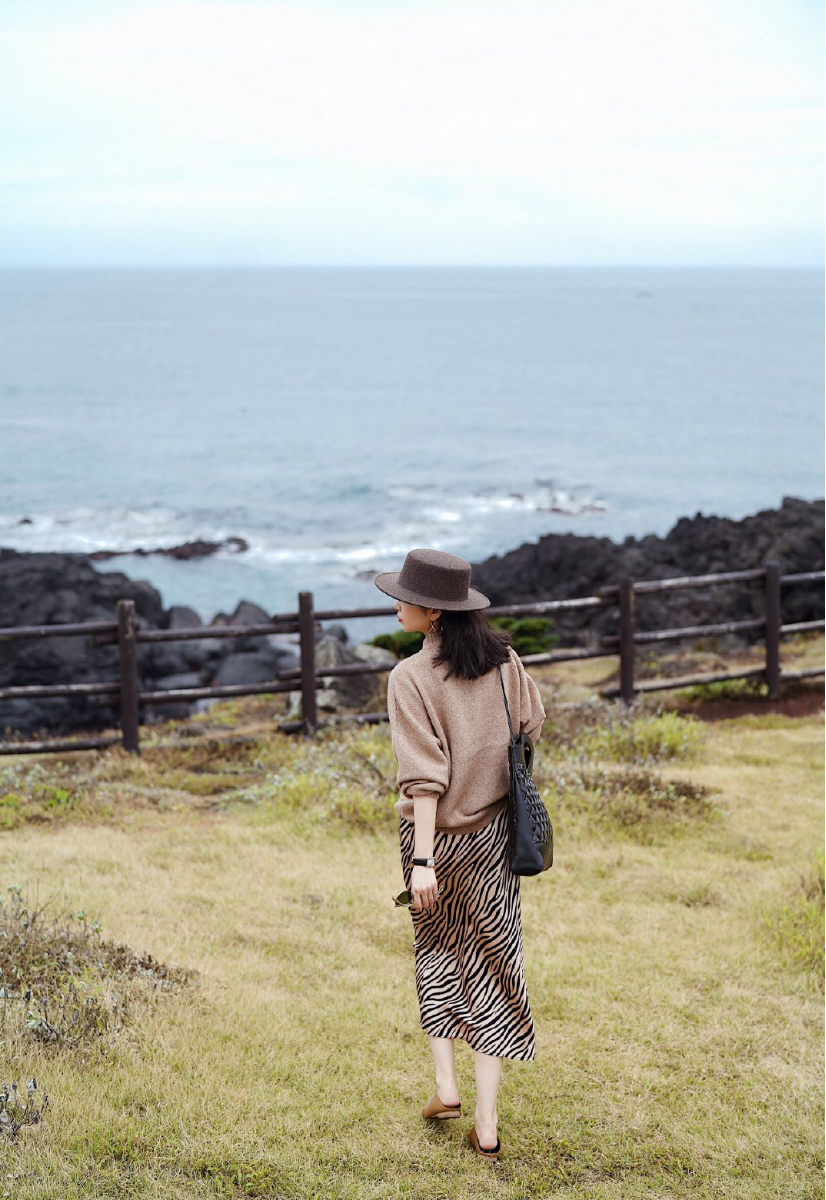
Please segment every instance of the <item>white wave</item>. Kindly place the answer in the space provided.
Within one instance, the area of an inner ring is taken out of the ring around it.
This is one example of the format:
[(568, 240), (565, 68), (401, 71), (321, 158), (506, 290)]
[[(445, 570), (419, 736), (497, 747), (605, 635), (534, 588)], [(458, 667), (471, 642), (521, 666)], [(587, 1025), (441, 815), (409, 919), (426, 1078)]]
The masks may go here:
[[(274, 567), (339, 565), (345, 574), (353, 576), (366, 566), (381, 569), (383, 564), (397, 562), (411, 547), (422, 546), (451, 551), (468, 558), (468, 545), (519, 544), (519, 513), (533, 516), (521, 540), (545, 531), (537, 524), (537, 514), (550, 513), (572, 516), (608, 511), (608, 504), (589, 496), (578, 496), (552, 485), (550, 479), (523, 491), (484, 487), (468, 493), (435, 495), (433, 485), (394, 485), (386, 489), (388, 499), (378, 528), (366, 536), (319, 537), (314, 543), (308, 539), (308, 531), (296, 531), (305, 539), (289, 545), (279, 533), (245, 529), (248, 513), (238, 508), (238, 525), (224, 524), (233, 512), (210, 511), (190, 512), (154, 503), (144, 508), (79, 506), (61, 513), (0, 513), (0, 546), (27, 551), (91, 553), (98, 550), (115, 550), (127, 555), (136, 551), (166, 550), (190, 541), (223, 542), (232, 537), (242, 537), (249, 548), (240, 554), (242, 562)], [(211, 556), (218, 561), (239, 557), (238, 551), (226, 546)], [(517, 515), (516, 525), (496, 525), (496, 516), (506, 517)], [(516, 541), (511, 531), (517, 528)]]
[(0, 544), (17, 550), (90, 553), (96, 550), (108, 549), (129, 551), (137, 548), (169, 548), (191, 538), (192, 532), (184, 527), (179, 514), (170, 509), (156, 508), (141, 511), (129, 508), (98, 510), (83, 506), (59, 514), (30, 512), (22, 514), (0, 513)]
[(496, 494), (475, 493), (463, 499), (466, 508), (477, 513), (486, 513), (500, 511), (550, 512), (577, 515), (586, 511), (607, 511), (608, 506), (604, 502), (587, 497), (578, 498), (563, 490), (543, 487), (531, 492), (507, 492)]
[(427, 517), (440, 522), (456, 522), (462, 520), (462, 514), (454, 510), (426, 507), (422, 510), (422, 514)]
[(408, 485), (387, 488), (388, 494), (396, 498), (414, 501), (423, 494), (430, 502), (416, 510), (418, 515), (441, 524), (456, 524), (469, 514), (474, 516), (521, 511), (528, 513), (550, 512), (574, 516), (593, 511), (609, 511), (606, 502), (588, 496), (578, 497), (567, 491), (543, 484), (529, 491), (498, 491), (493, 488), (483, 488), (474, 492), (445, 497), (445, 503), (432, 504), (433, 488)]

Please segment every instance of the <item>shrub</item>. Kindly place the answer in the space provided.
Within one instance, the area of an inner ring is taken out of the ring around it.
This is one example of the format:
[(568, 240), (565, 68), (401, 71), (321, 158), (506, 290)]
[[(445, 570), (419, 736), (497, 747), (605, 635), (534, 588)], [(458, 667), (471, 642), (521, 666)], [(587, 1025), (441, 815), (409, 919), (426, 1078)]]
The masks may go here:
[(48, 768), (39, 762), (18, 762), (0, 768), (0, 830), (13, 828), (25, 821), (43, 822), (56, 820), (73, 814), (81, 797), (80, 789), (69, 764), (63, 763), (50, 764)]
[[(89, 923), (85, 909), (63, 910), (46, 919), (45, 912), (52, 900), (30, 909), (19, 884), (8, 885), (9, 901), (0, 902), (0, 999), (2, 1003), (2, 1028), (5, 1036), (24, 1032), (42, 1042), (73, 1046), (119, 1030), (127, 1019), (131, 1001), (140, 991), (166, 989), (192, 980), (196, 973), (191, 969), (159, 963), (150, 953), (138, 954), (127, 945), (103, 939), (99, 922)], [(20, 1012), (19, 1022), (9, 1019)]]
[(392, 826), (398, 818), (393, 806), (397, 796), (395, 762), (386, 728), (380, 732), (374, 728), (350, 729), (334, 726), (317, 730), (314, 738), (295, 744), (292, 756), (266, 775), (263, 781), (227, 794), (220, 803), (221, 807), (242, 803), (264, 805), (270, 803), (280, 808), (299, 810), (323, 819), (333, 818), (366, 830)]
[(600, 697), (593, 697), (576, 704), (549, 710), (538, 748), (539, 756), (561, 757), (569, 754), (647, 765), (676, 758), (691, 759), (695, 757), (705, 736), (703, 725), (690, 716), (686, 717), (665, 708), (661, 702), (652, 707), (646, 698), (638, 697), (629, 705), (620, 700), (608, 701)]
[(529, 654), (544, 653), (550, 650), (560, 642), (560, 636), (553, 632), (553, 620), (549, 618), (501, 616), (490, 618), (490, 622), (493, 627), (510, 631), (513, 638), (513, 647), (520, 657)]
[(21, 1099), (17, 1082), (12, 1082), (11, 1087), (6, 1082), (0, 1090), (0, 1134), (8, 1141), (15, 1140), (21, 1128), (25, 1125), (34, 1125), (40, 1122), (49, 1104), (48, 1093), (44, 1090), (42, 1102), (37, 1106), (34, 1094), (37, 1088), (36, 1080), (33, 1076), (27, 1083), (25, 1100)]
[(370, 644), (389, 650), (400, 658), (406, 658), (416, 653), (421, 649), (423, 642), (423, 634), (419, 632), (409, 632), (401, 630), (391, 634), (380, 634), (371, 639)]
[(704, 735), (701, 727), (694, 719), (681, 716), (674, 712), (645, 715), (630, 713), (621, 705), (610, 708), (606, 720), (599, 728), (589, 731), (583, 740), (588, 751), (596, 757), (631, 763), (653, 763), (680, 758), (691, 758), (695, 756)]
[(768, 684), (758, 676), (739, 679), (723, 680), (695, 685), (673, 690), (674, 697), (697, 702), (719, 700), (736, 700), (768, 696)]
[[(513, 639), (513, 646), (517, 654), (521, 656), (529, 654), (546, 652), (559, 642), (559, 636), (552, 632), (553, 621), (549, 618), (531, 617), (524, 618), (502, 616), (490, 618), (491, 627), (511, 631)], [(390, 650), (400, 658), (405, 658), (420, 651), (423, 641), (423, 633), (402, 631), (378, 635), (371, 640), (371, 644)]]
[(719, 790), (685, 780), (670, 780), (647, 768), (623, 766), (620, 770), (607, 770), (583, 759), (568, 759), (554, 767), (549, 782), (561, 807), (645, 844), (651, 843), (659, 832), (673, 831), (718, 819), (721, 811), (711, 797)]

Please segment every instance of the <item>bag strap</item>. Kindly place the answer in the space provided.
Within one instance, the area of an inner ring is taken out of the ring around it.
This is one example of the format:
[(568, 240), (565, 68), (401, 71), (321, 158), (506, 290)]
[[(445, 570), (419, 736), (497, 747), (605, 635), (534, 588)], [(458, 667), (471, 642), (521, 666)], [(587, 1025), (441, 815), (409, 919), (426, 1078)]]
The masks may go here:
[(498, 667), (503, 696), (505, 704), (508, 723), (510, 733), (511, 743), (515, 745), (515, 739), (509, 708), (502, 675), (501, 666)]

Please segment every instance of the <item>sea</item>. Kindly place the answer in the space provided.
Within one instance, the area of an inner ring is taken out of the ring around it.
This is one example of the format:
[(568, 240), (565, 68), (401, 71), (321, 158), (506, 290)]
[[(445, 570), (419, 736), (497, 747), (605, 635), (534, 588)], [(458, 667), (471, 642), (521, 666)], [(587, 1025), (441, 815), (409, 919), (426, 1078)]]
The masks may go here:
[[(24, 550), (128, 552), (94, 566), (150, 581), (166, 605), (187, 604), (206, 621), (246, 599), (272, 613), (296, 610), (298, 591), (312, 591), (315, 607), (393, 607), (371, 582), (376, 572), (399, 569), (409, 548), (432, 546), (477, 562), (554, 532), (622, 539), (667, 533), (681, 517), (699, 513), (736, 518), (779, 505), (786, 494), (810, 500), (824, 496), (824, 272), (819, 268), (625, 267), (603, 268), (220, 268), (5, 270), (0, 273), (0, 546)], [(242, 537), (249, 547), (185, 561), (133, 552)], [(355, 641), (399, 629), (391, 613), (341, 622)]]

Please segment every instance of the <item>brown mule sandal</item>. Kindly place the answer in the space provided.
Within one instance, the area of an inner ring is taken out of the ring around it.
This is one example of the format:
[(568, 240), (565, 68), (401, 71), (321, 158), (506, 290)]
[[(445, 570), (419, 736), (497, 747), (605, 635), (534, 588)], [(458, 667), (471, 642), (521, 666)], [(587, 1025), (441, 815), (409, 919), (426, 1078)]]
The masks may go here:
[(497, 1160), (501, 1150), (500, 1140), (497, 1136), (497, 1142), (494, 1148), (484, 1148), (480, 1146), (474, 1123), (467, 1135), (467, 1140), (480, 1157)]
[(426, 1119), (435, 1118), (439, 1119), (461, 1117), (461, 1101), (455, 1105), (444, 1105), (439, 1098), (437, 1090), (431, 1098), (421, 1110), (422, 1117)]

